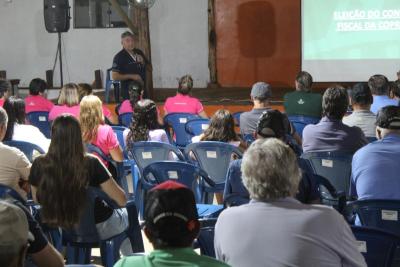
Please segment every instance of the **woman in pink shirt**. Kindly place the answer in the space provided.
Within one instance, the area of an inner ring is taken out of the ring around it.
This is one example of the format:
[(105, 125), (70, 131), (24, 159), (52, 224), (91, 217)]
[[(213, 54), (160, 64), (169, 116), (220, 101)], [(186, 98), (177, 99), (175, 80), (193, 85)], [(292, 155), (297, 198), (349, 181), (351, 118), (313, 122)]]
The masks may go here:
[(11, 88), (11, 84), (8, 80), (2, 79), (0, 77), (0, 107), (3, 107), (4, 103), (8, 96), (9, 92)]
[(129, 113), (133, 112), (133, 108), (138, 100), (142, 99), (143, 93), (143, 92), (142, 88), (135, 83), (130, 83), (128, 88), (129, 98), (129, 99), (123, 101), (119, 107), (118, 108), (117, 113), (120, 114)]
[[(93, 94), (93, 90), (92, 86), (86, 83), (79, 83), (78, 85), (79, 101), (81, 101), (84, 96), (91, 95)], [(115, 117), (114, 119), (110, 110), (107, 106), (103, 104), (102, 107), (103, 114), (108, 121), (114, 123), (114, 124), (117, 123), (115, 119)]]
[(50, 101), (44, 97), (45, 90), (47, 89), (47, 83), (43, 80), (39, 78), (35, 78), (30, 82), (29, 87), (29, 94), (25, 99), (25, 111), (27, 114), (31, 112), (36, 112), (40, 111), (49, 112), (53, 108), (54, 104)]
[(187, 113), (196, 114), (204, 118), (208, 118), (206, 114), (200, 101), (196, 98), (192, 97), (189, 95), (193, 86), (193, 78), (189, 75), (185, 75), (179, 80), (179, 84), (176, 96), (167, 98), (167, 99), (164, 105), (164, 115), (171, 113)]
[[(102, 110), (102, 102), (97, 96), (93, 95), (89, 95), (82, 98), (80, 105), (80, 116), (79, 118), (82, 130), (83, 139), (85, 143), (90, 143), (98, 147), (106, 156), (110, 155), (113, 160), (119, 162), (123, 162), (123, 154), (117, 138), (111, 126), (104, 124), (104, 116)], [(106, 166), (110, 165), (106, 162), (104, 162)]]
[(78, 87), (76, 84), (72, 83), (68, 83), (61, 88), (60, 94), (58, 100), (58, 105), (55, 105), (51, 110), (49, 114), (49, 121), (52, 121), (57, 117), (62, 114), (69, 114), (77, 118), (79, 117), (79, 102)]

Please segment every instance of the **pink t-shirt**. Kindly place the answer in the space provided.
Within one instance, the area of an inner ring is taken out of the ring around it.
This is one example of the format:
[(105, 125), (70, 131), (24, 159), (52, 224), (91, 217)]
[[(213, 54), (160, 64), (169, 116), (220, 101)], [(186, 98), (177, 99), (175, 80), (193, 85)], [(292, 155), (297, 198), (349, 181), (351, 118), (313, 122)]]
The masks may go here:
[(111, 114), (112, 116), (111, 112), (107, 106), (103, 105), (102, 107), (102, 111), (104, 116), (109, 119), (111, 119)]
[(3, 107), (5, 100), (5, 99), (0, 98), (0, 107)]
[(54, 105), (52, 102), (40, 95), (28, 95), (25, 99), (25, 112), (28, 113), (32, 112), (41, 111), (50, 112)]
[(183, 95), (178, 93), (176, 96), (167, 98), (167, 99), (164, 105), (164, 108), (167, 113), (178, 113), (176, 112), (185, 113), (198, 114), (203, 111), (203, 107), (200, 101), (196, 98), (192, 97), (188, 95)]
[(129, 113), (133, 112), (133, 109), (131, 105), (129, 100), (124, 100), (121, 104), (118, 111), (119, 114)]
[[(119, 143), (116, 135), (111, 127), (111, 126), (105, 124), (103, 125), (99, 125), (98, 128), (96, 140), (92, 141), (91, 143), (96, 146), (100, 148), (105, 155), (109, 155), (111, 150), (118, 147)], [(104, 164), (108, 165), (105, 161)]]
[(79, 118), (80, 108), (79, 104), (74, 106), (69, 107), (66, 105), (58, 106), (60, 105), (55, 105), (51, 110), (49, 114), (49, 121), (52, 121), (57, 117), (63, 114), (70, 114), (76, 118)]

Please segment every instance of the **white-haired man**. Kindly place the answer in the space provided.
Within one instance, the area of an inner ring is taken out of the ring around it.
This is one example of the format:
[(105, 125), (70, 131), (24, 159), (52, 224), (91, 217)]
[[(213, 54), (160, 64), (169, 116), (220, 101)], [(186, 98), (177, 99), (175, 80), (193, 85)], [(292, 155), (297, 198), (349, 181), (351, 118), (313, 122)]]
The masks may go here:
[(251, 200), (249, 204), (227, 209), (219, 216), (216, 226), (214, 243), (217, 259), (224, 261), (230, 265), (237, 267), (246, 266), (307, 266), (366, 266), (365, 260), (358, 250), (355, 239), (350, 228), (339, 213), (329, 207), (303, 204), (293, 198), (296, 193), (300, 176), (300, 172), (295, 155), (291, 148), (278, 139), (271, 138), (269, 139), (255, 141), (244, 154), (242, 166), (243, 181), (250, 194)]

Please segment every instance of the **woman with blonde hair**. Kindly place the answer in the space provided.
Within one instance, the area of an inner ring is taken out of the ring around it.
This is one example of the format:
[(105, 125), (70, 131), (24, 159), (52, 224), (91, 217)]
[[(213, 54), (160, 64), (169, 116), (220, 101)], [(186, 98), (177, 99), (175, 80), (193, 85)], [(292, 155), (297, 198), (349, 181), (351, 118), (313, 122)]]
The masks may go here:
[[(81, 101), (83, 97), (89, 95), (93, 95), (93, 89), (91, 85), (87, 83), (79, 83), (78, 86), (79, 101)], [(107, 125), (108, 124), (113, 123), (117, 123), (113, 117), (111, 112), (109, 108), (105, 105), (103, 103), (102, 108), (103, 114), (105, 117)]]
[[(89, 143), (98, 147), (106, 156), (110, 155), (113, 160), (120, 162), (123, 160), (123, 153), (117, 138), (111, 126), (104, 124), (104, 116), (102, 110), (102, 102), (97, 96), (93, 95), (89, 95), (82, 98), (80, 105), (80, 114), (79, 118), (82, 130), (82, 135), (84, 143)], [(108, 162), (104, 162), (107, 166), (108, 166)]]
[(69, 114), (77, 118), (78, 118), (79, 114), (79, 100), (78, 87), (76, 84), (72, 83), (68, 83), (61, 88), (60, 94), (58, 100), (58, 105), (55, 105), (51, 110), (49, 114), (49, 120), (52, 121), (57, 117), (62, 114)]

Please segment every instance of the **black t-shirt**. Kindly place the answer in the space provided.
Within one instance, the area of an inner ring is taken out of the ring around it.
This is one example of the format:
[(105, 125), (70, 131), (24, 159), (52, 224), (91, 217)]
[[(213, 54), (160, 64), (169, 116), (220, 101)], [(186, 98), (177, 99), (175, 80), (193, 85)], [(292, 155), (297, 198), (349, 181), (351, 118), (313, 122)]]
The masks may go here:
[[(111, 175), (104, 165), (101, 163), (97, 157), (90, 155), (85, 155), (85, 163), (87, 170), (89, 186), (96, 187), (100, 187), (100, 185), (110, 179)], [(113, 208), (108, 205), (105, 201), (96, 197), (94, 205), (95, 223), (99, 223), (105, 221), (111, 216), (113, 212)], [(33, 186), (38, 187), (40, 183), (42, 176), (42, 167), (45, 160), (45, 156), (41, 156), (36, 158), (32, 165), (29, 177), (29, 181)]]
[[(135, 57), (137, 55), (141, 55), (146, 64), (147, 60), (142, 51), (138, 49), (133, 49), (133, 56), (131, 56), (124, 48), (115, 55), (113, 60), (112, 71), (117, 72), (121, 74), (136, 74), (140, 75), (143, 81), (145, 81), (145, 65), (137, 61)], [(130, 80), (121, 81), (121, 90), (127, 90), (127, 87)]]

